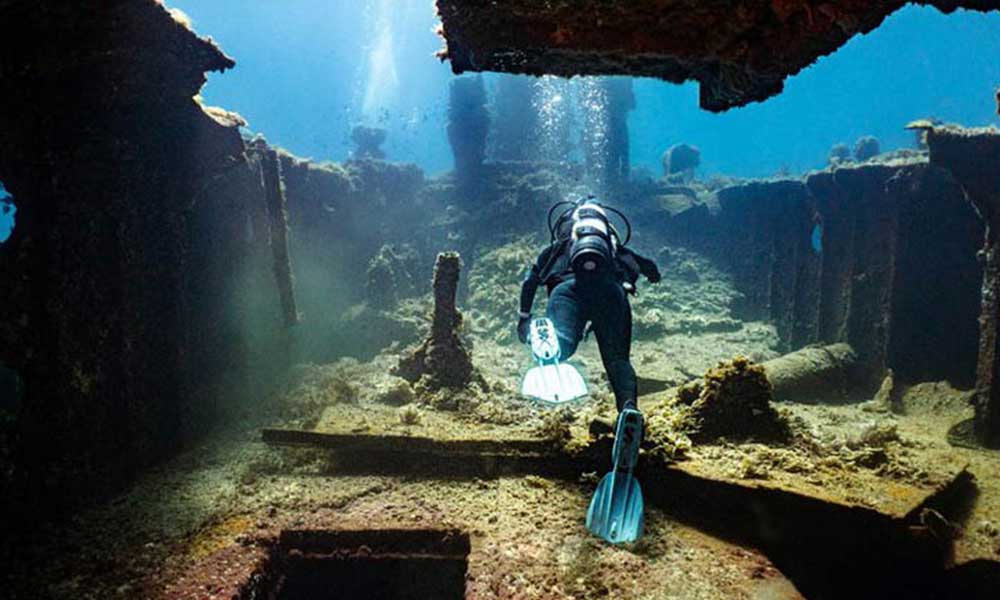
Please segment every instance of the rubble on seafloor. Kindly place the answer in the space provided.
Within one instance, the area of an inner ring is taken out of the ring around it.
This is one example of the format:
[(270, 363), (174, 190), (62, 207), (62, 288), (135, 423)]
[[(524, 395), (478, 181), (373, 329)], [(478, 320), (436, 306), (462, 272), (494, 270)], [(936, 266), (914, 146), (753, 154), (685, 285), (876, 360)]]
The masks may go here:
[(763, 367), (744, 357), (736, 357), (707, 371), (703, 378), (679, 387), (663, 401), (649, 411), (648, 441), (654, 454), (669, 459), (682, 457), (694, 443), (710, 443), (722, 440), (735, 441), (759, 441), (778, 444), (788, 444), (792, 436), (787, 416), (775, 409), (772, 403), (772, 388)]

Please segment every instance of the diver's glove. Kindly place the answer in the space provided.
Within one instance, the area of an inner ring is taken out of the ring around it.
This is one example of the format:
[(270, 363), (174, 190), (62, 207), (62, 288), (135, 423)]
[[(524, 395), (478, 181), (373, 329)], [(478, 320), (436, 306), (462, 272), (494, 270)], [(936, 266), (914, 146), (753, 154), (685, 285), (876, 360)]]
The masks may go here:
[(655, 264), (651, 264), (650, 268), (649, 268), (645, 274), (646, 277), (649, 282), (655, 284), (661, 281), (662, 277), (660, 272)]
[(641, 274), (645, 276), (649, 282), (655, 284), (661, 281), (662, 277), (660, 272), (655, 262), (647, 258), (633, 252), (634, 255)]
[(531, 317), (530, 313), (520, 313), (520, 317), (517, 326), (517, 332), (518, 338), (521, 343), (527, 343), (530, 331), (530, 327)]

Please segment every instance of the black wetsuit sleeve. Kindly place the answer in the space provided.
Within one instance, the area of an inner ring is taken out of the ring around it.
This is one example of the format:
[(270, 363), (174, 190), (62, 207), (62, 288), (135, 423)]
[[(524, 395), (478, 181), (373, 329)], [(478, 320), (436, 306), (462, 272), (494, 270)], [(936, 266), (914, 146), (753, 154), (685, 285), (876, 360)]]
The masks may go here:
[(554, 246), (550, 246), (541, 252), (536, 261), (531, 267), (526, 274), (521, 289), (519, 309), (522, 314), (526, 314), (531, 312), (535, 295), (539, 286), (542, 282), (542, 272), (548, 262), (553, 250)]
[(658, 268), (655, 262), (651, 259), (642, 255), (634, 250), (630, 249), (629, 250), (639, 267), (641, 274), (654, 283), (659, 280), (661, 276)]

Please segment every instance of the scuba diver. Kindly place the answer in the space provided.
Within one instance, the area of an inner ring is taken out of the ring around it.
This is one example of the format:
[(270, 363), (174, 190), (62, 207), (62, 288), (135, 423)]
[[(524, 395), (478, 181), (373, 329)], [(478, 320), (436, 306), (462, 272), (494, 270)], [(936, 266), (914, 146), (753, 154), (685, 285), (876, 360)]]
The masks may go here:
[[(587, 527), (595, 534), (613, 543), (635, 541), (641, 534), (643, 526), (643, 501), (639, 485), (633, 476), (643, 432), (644, 420), (637, 404), (637, 378), (630, 360), (632, 317), (628, 295), (636, 293), (636, 282), (641, 274), (654, 284), (661, 280), (661, 274), (653, 261), (626, 247), (631, 237), (631, 224), (620, 211), (597, 202), (591, 197), (577, 202), (564, 201), (552, 206), (548, 216), (550, 243), (540, 254), (522, 282), (517, 330), (520, 341), (529, 344), (540, 365), (527, 373), (522, 386), (522, 394), (550, 401), (563, 401), (587, 394), (582, 378), (570, 365), (559, 362), (573, 355), (588, 330), (595, 334), (604, 367), (614, 394), (619, 414), (612, 453), (614, 469), (601, 480), (587, 514)], [(533, 319), (531, 311), (535, 295), (540, 284), (546, 285), (549, 298), (545, 318)], [(623, 238), (610, 220), (609, 213), (616, 214), (624, 223), (627, 235)], [(558, 217), (553, 223), (553, 216), (561, 209)]]
[[(550, 245), (545, 248), (527, 273), (521, 288), (519, 321), (517, 327), (518, 337), (523, 344), (529, 341), (533, 323), (531, 311), (538, 285), (545, 284), (549, 298), (546, 314), (558, 340), (560, 360), (565, 360), (574, 354), (588, 327), (595, 334), (605, 369), (615, 397), (618, 410), (637, 409), (637, 379), (630, 360), (632, 318), (628, 295), (635, 294), (638, 277), (643, 274), (651, 283), (660, 282), (661, 274), (653, 261), (626, 247), (631, 235), (631, 225), (621, 212), (588, 199), (576, 202), (564, 201), (553, 206), (549, 213)], [(609, 212), (617, 214), (625, 222), (627, 233), (623, 239), (608, 217)], [(561, 207), (565, 207), (554, 224), (551, 217)]]

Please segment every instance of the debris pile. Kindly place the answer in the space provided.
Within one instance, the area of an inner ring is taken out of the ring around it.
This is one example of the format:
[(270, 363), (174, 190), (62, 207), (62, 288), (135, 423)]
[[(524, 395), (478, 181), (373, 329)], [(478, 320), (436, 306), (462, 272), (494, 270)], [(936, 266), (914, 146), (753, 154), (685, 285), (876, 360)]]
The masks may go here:
[(738, 357), (727, 363), (722, 363), (707, 372), (702, 382), (698, 384), (698, 396), (694, 398), (693, 390), (678, 395), (681, 401), (691, 401), (687, 417), (689, 437), (696, 442), (705, 442), (720, 438), (739, 439), (753, 438), (764, 441), (786, 441), (791, 437), (787, 420), (771, 405), (772, 387), (766, 376), (764, 368), (744, 357)]
[(700, 164), (702, 154), (698, 148), (681, 142), (672, 146), (665, 151), (661, 158), (664, 175), (670, 181), (676, 183), (688, 183), (692, 181), (696, 170)]
[(653, 456), (666, 460), (676, 460), (682, 458), (691, 450), (693, 443), (703, 444), (721, 441), (751, 441), (782, 444), (790, 443), (794, 436), (787, 416), (772, 407), (773, 391), (763, 366), (741, 356), (710, 369), (703, 378), (675, 389), (666, 401), (649, 411), (647, 422), (646, 446)]

